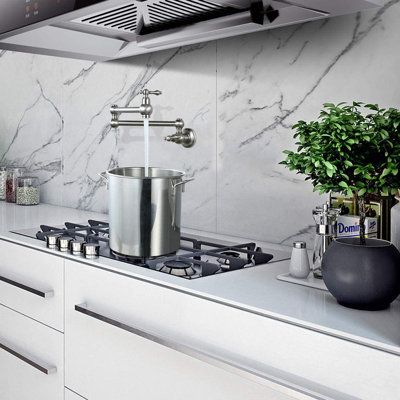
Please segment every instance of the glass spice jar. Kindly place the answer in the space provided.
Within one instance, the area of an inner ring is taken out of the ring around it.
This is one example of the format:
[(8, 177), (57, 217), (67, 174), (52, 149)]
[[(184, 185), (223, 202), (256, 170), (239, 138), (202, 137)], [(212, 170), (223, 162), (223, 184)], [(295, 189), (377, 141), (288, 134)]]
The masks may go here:
[(5, 200), (6, 196), (6, 187), (7, 171), (7, 167), (2, 167), (4, 166), (0, 167), (0, 200)]
[(11, 203), (15, 203), (16, 201), (16, 195), (17, 179), (22, 176), (25, 172), (27, 168), (21, 167), (11, 167), (7, 169), (6, 190), (6, 201)]
[(40, 196), (39, 181), (38, 177), (32, 176), (25, 176), (17, 178), (16, 197), (16, 205), (39, 205)]

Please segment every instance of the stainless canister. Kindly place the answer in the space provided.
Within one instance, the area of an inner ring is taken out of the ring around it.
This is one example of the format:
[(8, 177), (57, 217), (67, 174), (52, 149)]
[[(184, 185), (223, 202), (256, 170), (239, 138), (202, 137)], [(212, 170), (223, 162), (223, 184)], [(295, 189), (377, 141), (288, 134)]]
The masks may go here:
[(155, 257), (172, 253), (179, 249), (180, 241), (181, 209), (181, 198), (184, 186), (189, 180), (184, 179), (185, 173), (178, 171), (159, 168), (149, 168), (148, 177), (145, 176), (145, 169), (141, 167), (127, 167), (113, 169), (101, 174), (108, 181), (109, 199), (110, 248), (114, 253), (135, 257)]

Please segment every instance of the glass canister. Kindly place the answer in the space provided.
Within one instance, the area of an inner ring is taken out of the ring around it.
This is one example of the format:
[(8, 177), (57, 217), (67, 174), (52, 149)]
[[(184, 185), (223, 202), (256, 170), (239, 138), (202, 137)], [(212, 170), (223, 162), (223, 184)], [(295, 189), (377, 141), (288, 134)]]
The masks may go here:
[(0, 200), (5, 200), (6, 198), (6, 187), (7, 171), (7, 167), (4, 167), (0, 166)]
[(34, 176), (24, 176), (17, 178), (16, 197), (16, 203), (19, 205), (38, 205), (40, 200), (40, 187), (39, 178)]
[(25, 167), (10, 167), (7, 169), (6, 190), (6, 201), (11, 203), (15, 203), (16, 201), (16, 197), (17, 179), (23, 175), (25, 173), (26, 169)]

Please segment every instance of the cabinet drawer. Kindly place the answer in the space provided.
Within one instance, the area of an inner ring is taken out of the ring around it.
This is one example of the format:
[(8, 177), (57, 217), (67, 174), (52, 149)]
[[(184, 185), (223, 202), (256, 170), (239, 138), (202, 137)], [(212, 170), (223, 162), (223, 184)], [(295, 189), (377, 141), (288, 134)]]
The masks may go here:
[(0, 303), (32, 318), (63, 332), (63, 303), (64, 295), (63, 291), (64, 267), (63, 259), (35, 250), (29, 248), (4, 241), (0, 241)]
[[(150, 400), (163, 400), (167, 398), (201, 400), (205, 398), (212, 400), (241, 400), (247, 398), (254, 400), (270, 400), (312, 399), (303, 391), (281, 383), (267, 373), (258, 375), (252, 369), (252, 362), (243, 357), (243, 350), (239, 346), (231, 353), (212, 345), (213, 334), (225, 337), (228, 343), (230, 338), (222, 331), (223, 327), (212, 315), (208, 322), (209, 332), (204, 334), (191, 327), (194, 318), (204, 318), (195, 312), (189, 315), (177, 306), (181, 302), (190, 301), (192, 297), (95, 268), (67, 261), (66, 266), (66, 321), (65, 325), (66, 375), (66, 386), (90, 399), (105, 400), (114, 396), (120, 400), (131, 399), (133, 395)], [(100, 314), (92, 313), (90, 305)], [(148, 330), (156, 334), (147, 335)], [(163, 338), (173, 338), (170, 342)], [(230, 358), (234, 353), (237, 358)]]
[[(134, 356), (140, 339), (130, 339), (132, 344), (122, 345), (124, 337), (131, 337), (137, 329), (156, 334), (163, 338), (172, 338), (177, 344), (186, 344), (225, 359), (227, 364), (243, 366), (244, 370), (252, 371), (247, 378), (269, 386), (268, 380), (262, 376), (273, 376), (272, 383), (282, 383), (282, 392), (291, 395), (298, 391), (296, 398), (306, 395), (316, 398), (331, 398), (338, 399), (361, 398), (367, 400), (400, 398), (400, 383), (396, 378), (400, 365), (400, 357), (340, 339), (233, 308), (141, 281), (77, 263), (66, 261), (66, 374), (67, 386), (86, 396), (84, 389), (86, 382), (84, 375), (90, 364), (85, 364), (89, 358), (96, 364), (101, 360), (93, 361), (99, 348), (107, 352), (102, 363), (111, 366), (112, 348), (119, 357), (124, 357), (124, 346), (127, 359)], [(100, 315), (100, 319), (76, 310), (78, 304)], [(122, 325), (128, 327), (128, 331), (120, 333)], [(159, 359), (155, 355), (151, 362), (157, 363)], [(102, 332), (107, 332), (108, 340)], [(346, 353), (346, 357), (337, 356)]]
[(5, 307), (0, 305), (0, 400), (63, 400), (64, 396), (63, 371), (63, 334), (32, 320)]
[[(72, 314), (67, 324), (66, 361), (66, 384), (83, 394), (87, 399), (100, 400), (107, 400), (111, 399), (126, 400), (136, 399), (157, 400), (171, 399), (176, 400), (204, 400), (241, 400), (245, 399), (258, 400), (293, 400), (296, 399), (272, 388), (254, 382), (187, 354), (183, 353), (180, 348), (169, 347), (156, 342), (153, 338), (143, 337), (132, 329), (128, 331), (80, 313)], [(309, 397), (295, 397), (304, 400)]]

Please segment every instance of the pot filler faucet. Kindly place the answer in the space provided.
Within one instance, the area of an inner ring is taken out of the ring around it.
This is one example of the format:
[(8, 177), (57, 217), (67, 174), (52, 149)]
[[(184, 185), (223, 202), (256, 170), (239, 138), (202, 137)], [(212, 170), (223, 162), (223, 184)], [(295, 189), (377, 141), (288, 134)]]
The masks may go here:
[[(144, 124), (143, 120), (120, 120), (120, 115), (124, 113), (138, 113), (142, 115), (143, 119), (149, 119), (153, 112), (153, 108), (150, 99), (150, 95), (154, 95), (158, 96), (162, 94), (160, 90), (151, 91), (147, 89), (144, 89), (139, 92), (144, 95), (143, 96), (141, 105), (137, 107), (120, 107), (117, 105), (112, 105), (110, 110), (111, 114), (111, 128), (117, 128), (120, 126), (143, 126)], [(188, 148), (193, 147), (196, 142), (196, 134), (191, 128), (184, 128), (184, 121), (179, 118), (174, 121), (149, 121), (149, 126), (162, 127), (176, 127), (176, 133), (163, 138), (167, 141), (182, 145), (183, 147)]]

